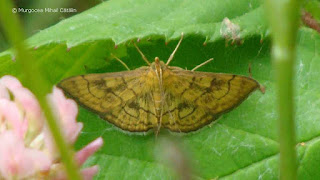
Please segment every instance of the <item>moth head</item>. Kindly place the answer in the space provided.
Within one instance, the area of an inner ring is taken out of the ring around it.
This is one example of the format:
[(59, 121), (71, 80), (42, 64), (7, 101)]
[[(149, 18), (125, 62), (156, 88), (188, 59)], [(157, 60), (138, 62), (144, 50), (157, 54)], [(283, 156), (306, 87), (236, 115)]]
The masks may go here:
[(163, 70), (167, 68), (167, 65), (162, 61), (160, 61), (159, 57), (155, 57), (155, 61), (149, 66), (155, 71), (159, 71), (161, 68)]

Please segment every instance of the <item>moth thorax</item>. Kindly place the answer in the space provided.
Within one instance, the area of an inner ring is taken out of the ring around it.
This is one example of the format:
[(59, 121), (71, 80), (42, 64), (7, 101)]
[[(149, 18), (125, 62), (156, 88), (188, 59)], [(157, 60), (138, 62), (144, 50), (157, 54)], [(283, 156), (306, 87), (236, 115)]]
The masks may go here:
[(152, 93), (153, 98), (154, 102), (155, 112), (157, 117), (160, 117), (161, 116), (161, 112), (163, 104), (163, 99), (160, 84), (157, 84), (155, 87), (154, 91)]
[(166, 65), (161, 61), (160, 61), (158, 57), (155, 57), (155, 60), (152, 67), (153, 68), (155, 72), (157, 77), (158, 83), (155, 83), (155, 88), (153, 94), (154, 104), (156, 112), (157, 117), (159, 117), (161, 113), (163, 97), (162, 96), (162, 77), (163, 71)]

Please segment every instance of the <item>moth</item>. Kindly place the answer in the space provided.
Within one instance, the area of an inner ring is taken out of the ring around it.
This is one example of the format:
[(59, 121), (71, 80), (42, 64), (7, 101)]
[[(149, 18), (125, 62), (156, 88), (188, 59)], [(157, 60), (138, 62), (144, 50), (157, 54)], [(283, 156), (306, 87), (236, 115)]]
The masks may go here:
[[(187, 70), (177, 67), (169, 66), (183, 38), (183, 33), (180, 40), (172, 53), (166, 63), (160, 61), (157, 56), (151, 64), (138, 47), (134, 44), (143, 59), (148, 65), (137, 69), (120, 72), (97, 74), (90, 74), (71, 77), (59, 82), (58, 87), (62, 88), (66, 94), (75, 100), (81, 105), (97, 114), (103, 119), (126, 131), (137, 132), (144, 132), (154, 128), (157, 134), (161, 128), (166, 128), (175, 132), (188, 132), (197, 130), (215, 120), (220, 116), (236, 107), (242, 102), (254, 91), (260, 87), (259, 83), (252, 78), (238, 75), (218, 73), (200, 72), (194, 71), (198, 68), (212, 60), (211, 59), (199, 65), (192, 70)], [(115, 58), (126, 66), (120, 59)]]

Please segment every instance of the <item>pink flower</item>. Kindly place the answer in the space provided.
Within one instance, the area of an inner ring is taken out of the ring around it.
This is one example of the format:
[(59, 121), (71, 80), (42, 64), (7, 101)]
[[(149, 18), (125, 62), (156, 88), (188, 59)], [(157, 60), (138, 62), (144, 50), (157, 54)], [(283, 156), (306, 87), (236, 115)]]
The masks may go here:
[[(11, 76), (5, 76), (0, 79), (0, 170), (0, 179), (19, 179), (23, 178), (30, 179), (66, 179), (65, 173), (50, 132), (45, 122), (45, 118), (35, 97), (28, 89), (24, 88), (18, 80)], [(73, 144), (78, 136), (83, 126), (82, 123), (76, 122), (76, 118), (78, 111), (77, 105), (74, 101), (65, 98), (62, 91), (54, 86), (52, 94), (48, 95), (48, 99), (53, 109), (54, 114), (61, 128), (63, 134), (66, 140), (69, 144)], [(86, 160), (86, 159), (101, 147), (103, 143), (102, 138), (98, 138), (76, 153), (75, 159), (80, 167)], [(91, 179), (98, 170), (97, 166), (82, 169), (81, 173), (84, 179)]]
[(23, 139), (17, 137), (15, 133), (11, 131), (6, 131), (0, 135), (0, 141), (2, 145), (0, 149), (0, 169), (1, 177), (4, 177), (10, 179), (14, 177), (25, 178), (37, 172), (44, 172), (50, 169), (51, 162), (45, 153), (40, 150), (25, 147)]

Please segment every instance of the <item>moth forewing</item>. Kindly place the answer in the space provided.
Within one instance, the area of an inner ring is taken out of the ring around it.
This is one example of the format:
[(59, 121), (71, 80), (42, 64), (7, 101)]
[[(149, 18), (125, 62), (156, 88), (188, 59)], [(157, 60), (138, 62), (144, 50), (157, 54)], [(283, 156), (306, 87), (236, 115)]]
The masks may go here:
[(211, 122), (216, 119), (222, 114), (231, 110), (245, 100), (248, 95), (259, 87), (259, 83), (253, 79), (243, 76), (228, 74), (215, 73), (197, 72), (189, 71), (178, 68), (170, 68), (173, 70), (167, 70), (164, 74), (163, 84), (164, 86), (166, 97), (165, 104), (167, 104), (164, 109), (163, 114), (163, 122), (162, 126), (177, 132), (187, 132), (196, 130)]

